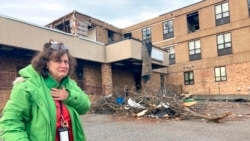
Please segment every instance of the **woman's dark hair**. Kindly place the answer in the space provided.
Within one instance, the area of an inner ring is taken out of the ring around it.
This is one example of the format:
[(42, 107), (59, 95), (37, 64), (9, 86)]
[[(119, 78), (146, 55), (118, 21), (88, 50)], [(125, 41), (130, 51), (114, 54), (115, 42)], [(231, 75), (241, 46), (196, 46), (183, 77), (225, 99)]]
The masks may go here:
[(72, 74), (74, 72), (76, 65), (76, 60), (70, 53), (66, 46), (64, 46), (62, 42), (58, 43), (57, 43), (52, 40), (48, 41), (50, 42), (44, 44), (43, 49), (42, 51), (38, 52), (38, 53), (31, 61), (31, 63), (35, 70), (44, 77), (47, 77), (48, 75), (48, 70), (47, 65), (48, 61), (53, 60), (51, 59), (59, 60), (64, 54), (68, 54), (67, 55), (69, 59), (69, 71), (68, 75)]

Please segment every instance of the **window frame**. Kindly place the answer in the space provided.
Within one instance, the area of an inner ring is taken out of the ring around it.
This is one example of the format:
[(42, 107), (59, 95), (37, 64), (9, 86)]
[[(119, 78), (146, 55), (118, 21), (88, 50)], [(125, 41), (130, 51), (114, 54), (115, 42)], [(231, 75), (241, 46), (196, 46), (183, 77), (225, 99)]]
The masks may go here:
[[(184, 72), (184, 85), (194, 85), (194, 72), (192, 71), (188, 71)], [(186, 77), (187, 75), (187, 79)]]
[(116, 34), (112, 31), (110, 30), (106, 30), (108, 31), (107, 35), (108, 33), (108, 43), (114, 42), (115, 40), (114, 34)]
[(162, 23), (163, 25), (163, 39), (166, 40), (164, 39), (169, 39), (174, 37), (174, 25), (173, 20), (169, 20), (167, 21), (166, 21)]
[[(226, 33), (220, 34), (216, 36), (217, 44), (217, 50), (218, 56), (229, 55), (227, 54), (232, 54), (232, 37), (230, 32)], [(229, 37), (230, 37), (230, 41), (225, 41), (227, 40), (226, 37), (227, 34), (229, 34), (228, 38)], [(220, 37), (221, 35), (223, 40), (221, 44), (220, 41)], [(230, 47), (228, 46), (229, 44), (230, 46)]]
[(68, 20), (64, 21), (62, 23), (55, 25), (55, 29), (68, 33), (71, 33), (70, 25), (70, 21)]
[[(188, 46), (189, 56), (189, 61), (200, 60), (201, 58), (201, 41), (198, 39), (194, 39), (196, 40), (192, 40), (188, 42)], [(189, 45), (192, 43), (193, 43), (193, 48)], [(196, 41), (199, 41), (199, 45), (195, 44), (198, 42)], [(190, 53), (193, 52), (192, 54)]]
[(142, 40), (145, 41), (150, 41), (151, 43), (151, 27), (146, 27), (142, 29)]
[(175, 50), (175, 46), (174, 45), (172, 46), (166, 47), (165, 50), (167, 50), (169, 54), (169, 65), (177, 63), (176, 62), (176, 57)]
[[(218, 82), (227, 81), (227, 77), (226, 66), (218, 66), (220, 67), (215, 67), (214, 70), (214, 74), (215, 82)], [(223, 69), (225, 70), (222, 70)]]
[[(228, 2), (224, 2), (224, 3), (219, 4), (215, 6), (215, 16), (216, 26), (222, 25), (225, 24), (230, 23), (230, 7)], [(227, 4), (227, 7), (225, 8), (229, 9), (226, 11), (224, 11), (225, 7), (223, 7), (224, 4)], [(218, 8), (217, 7), (221, 8), (220, 9), (220, 10), (218, 13), (217, 10)], [(219, 19), (218, 16), (221, 15), (221, 16)]]
[(194, 11), (196, 12), (193, 12), (189, 14), (186, 15), (187, 25), (187, 32), (190, 33), (196, 32), (200, 30), (199, 15), (199, 11)]

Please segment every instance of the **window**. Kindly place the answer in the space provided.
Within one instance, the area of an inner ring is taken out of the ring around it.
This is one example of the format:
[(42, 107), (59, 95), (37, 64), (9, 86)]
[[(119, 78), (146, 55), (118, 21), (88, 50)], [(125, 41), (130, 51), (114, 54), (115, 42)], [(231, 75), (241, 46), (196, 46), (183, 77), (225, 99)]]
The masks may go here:
[(132, 34), (133, 33), (130, 32), (126, 33), (123, 35), (125, 39), (129, 39), (132, 38)]
[(114, 32), (113, 32), (109, 30), (108, 31), (108, 43), (110, 43), (114, 41)]
[(200, 40), (192, 40), (194, 41), (190, 41), (189, 44), (189, 59), (190, 61), (197, 60), (201, 59), (201, 53)]
[(214, 71), (215, 71), (215, 81), (217, 82), (222, 81), (226, 81), (227, 80), (226, 71), (226, 67), (224, 66), (222, 67), (216, 67)]
[(169, 64), (175, 64), (176, 63), (175, 58), (175, 47), (174, 46), (170, 46), (172, 47), (168, 47), (164, 49), (169, 53)]
[(215, 6), (215, 12), (216, 22), (216, 26), (222, 25), (230, 22), (230, 19), (229, 6), (228, 2)]
[(190, 72), (184, 72), (184, 84), (186, 85), (190, 85), (194, 84), (194, 76), (193, 71), (188, 71)]
[(173, 22), (174, 21), (170, 20), (163, 23), (163, 38), (166, 39), (173, 38), (174, 36)]
[(248, 0), (248, 6), (249, 18), (250, 16), (250, 0)]
[[(160, 61), (160, 62), (164, 61), (164, 56), (162, 51), (155, 48), (150, 47), (152, 48), (151, 53), (151, 58), (156, 61)], [(150, 55), (150, 50), (149, 53)]]
[(150, 27), (145, 27), (147, 28), (142, 29), (142, 40), (146, 41), (145, 40), (151, 41), (151, 31)]
[(195, 12), (187, 15), (187, 19), (188, 33), (195, 32), (199, 30), (200, 29), (199, 24), (199, 16), (198, 12)]
[(71, 33), (70, 28), (70, 22), (68, 21), (64, 21), (64, 22), (60, 24), (55, 26), (55, 29), (57, 29), (61, 31), (63, 31), (67, 33)]
[(231, 37), (231, 33), (225, 33), (227, 34), (218, 35), (217, 38), (217, 42), (218, 56), (226, 55), (228, 54), (232, 54), (232, 48)]

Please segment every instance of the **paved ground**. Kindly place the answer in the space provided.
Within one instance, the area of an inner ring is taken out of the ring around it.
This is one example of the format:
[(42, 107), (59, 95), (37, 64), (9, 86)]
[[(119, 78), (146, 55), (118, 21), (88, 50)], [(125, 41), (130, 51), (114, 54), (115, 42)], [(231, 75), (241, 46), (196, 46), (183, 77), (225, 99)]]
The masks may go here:
[(139, 118), (141, 119), (131, 118), (126, 119), (122, 118), (115, 118), (108, 115), (89, 114), (82, 116), (83, 125), (85, 129), (85, 132), (87, 137), (87, 141), (250, 141), (250, 120), (249, 116), (250, 112), (250, 103), (227, 103), (223, 102), (223, 104), (217, 103), (212, 103), (211, 109), (217, 111), (223, 112), (228, 111), (232, 112), (232, 115), (224, 119), (219, 123), (213, 123), (200, 119), (176, 120), (172, 119), (164, 120)]
[(118, 118), (115, 118), (109, 115), (89, 114), (82, 116), (82, 123), (84, 127), (86, 136), (88, 141), (250, 141), (250, 103), (246, 103), (210, 102), (209, 106), (211, 111), (215, 113), (232, 112), (232, 115), (224, 119), (219, 123), (215, 123), (207, 122), (201, 119), (194, 119), (180, 120), (172, 119), (132, 118), (126, 118), (122, 117)]

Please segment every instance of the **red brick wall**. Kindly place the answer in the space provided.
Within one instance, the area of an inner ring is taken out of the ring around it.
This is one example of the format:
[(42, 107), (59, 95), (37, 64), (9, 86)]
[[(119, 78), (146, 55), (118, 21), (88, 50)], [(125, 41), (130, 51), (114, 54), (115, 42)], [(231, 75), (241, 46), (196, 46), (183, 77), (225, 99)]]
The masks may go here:
[(170, 74), (167, 75), (167, 84), (182, 84), (183, 88), (183, 91), (186, 92), (188, 91), (194, 94), (250, 94), (250, 77), (249, 70), (250, 62), (246, 62), (246, 63), (235, 64), (229, 65), (226, 66), (227, 79), (228, 80), (219, 82), (215, 82), (214, 73), (214, 68), (200, 69), (193, 70), (194, 72), (194, 85), (184, 85), (184, 76), (183, 72), (178, 72)]
[(86, 62), (85, 64), (84, 62), (83, 71), (83, 80), (85, 84), (92, 84), (101, 85), (102, 81), (101, 80), (101, 64), (93, 63)]
[(17, 71), (18, 69), (23, 67), (29, 64), (30, 60), (30, 58), (23, 57), (17, 56), (13, 56), (5, 55), (1, 54), (0, 61), (0, 112), (1, 112), (4, 106), (9, 98), (10, 94), (10, 90), (12, 86), (12, 82), (14, 81), (17, 76)]
[(24, 67), (30, 63), (31, 58), (24, 57), (14, 56), (2, 55), (1, 53), (0, 62), (0, 71), (3, 72), (17, 72), (17, 68), (20, 68)]
[(113, 89), (113, 93), (116, 94), (118, 94), (122, 96), (122, 95), (124, 96), (126, 89), (131, 90), (129, 89), (134, 89), (135, 87), (135, 85), (134, 74), (128, 70), (120, 69), (113, 69), (112, 72)]
[(101, 64), (93, 63), (89, 62), (85, 62), (83, 65), (83, 79), (84, 89), (86, 93), (90, 95), (93, 94), (98, 95), (102, 95), (102, 81), (101, 68)]
[(112, 94), (113, 87), (112, 76), (112, 69), (111, 64), (105, 64), (107, 63), (101, 65), (102, 80), (103, 92), (104, 95), (108, 95)]
[(10, 94), (10, 90), (0, 90), (0, 113), (1, 113), (5, 105), (9, 98)]

